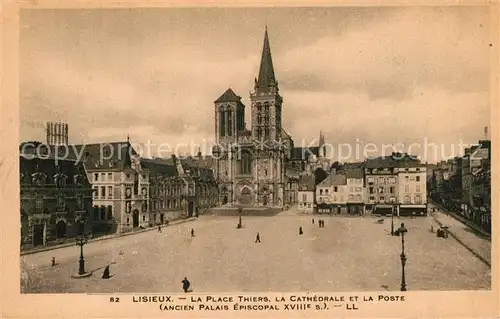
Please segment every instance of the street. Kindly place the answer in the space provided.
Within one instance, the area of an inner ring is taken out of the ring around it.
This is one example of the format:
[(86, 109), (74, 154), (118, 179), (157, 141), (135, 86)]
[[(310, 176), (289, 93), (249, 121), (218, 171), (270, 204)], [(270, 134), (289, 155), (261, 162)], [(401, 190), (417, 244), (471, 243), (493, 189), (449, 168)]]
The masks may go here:
[[(161, 234), (154, 230), (124, 237), (90, 243), (84, 246), (86, 269), (96, 271), (90, 278), (72, 279), (78, 268), (79, 248), (75, 246), (21, 256), (21, 283), (24, 292), (60, 293), (163, 292), (182, 292), (182, 280), (186, 277), (191, 281), (194, 292), (316, 291), (399, 291), (401, 279), (401, 237), (390, 237), (390, 218), (385, 218), (384, 224), (379, 224), (375, 218), (363, 217), (355, 218), (331, 216), (315, 216), (315, 225), (311, 221), (312, 216), (297, 215), (289, 212), (272, 217), (243, 217), (243, 229), (236, 229), (238, 217), (213, 216), (201, 216), (198, 220), (164, 228)], [(467, 290), (490, 289), (490, 268), (474, 256), (464, 247), (452, 238), (443, 239), (430, 232), (431, 225), (436, 229), (437, 225), (431, 217), (395, 220), (396, 228), (403, 221), (408, 229), (405, 239), (406, 267), (406, 282), (408, 290)], [(103, 268), (109, 264), (112, 278), (108, 280), (101, 279)], [(319, 218), (325, 219), (325, 228), (319, 228), (317, 222)], [(51, 257), (55, 257), (58, 264), (53, 267), (49, 266)], [(261, 233), (261, 243), (254, 243), (257, 232)], [(304, 235), (298, 235), (299, 227), (303, 227)], [(191, 238), (191, 229), (195, 230), (195, 237)]]

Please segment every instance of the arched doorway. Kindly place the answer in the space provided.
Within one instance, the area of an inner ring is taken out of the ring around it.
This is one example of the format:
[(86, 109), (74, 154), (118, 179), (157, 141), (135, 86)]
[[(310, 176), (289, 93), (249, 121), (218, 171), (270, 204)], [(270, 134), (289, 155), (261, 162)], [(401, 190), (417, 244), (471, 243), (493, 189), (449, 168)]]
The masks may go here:
[(62, 220), (61, 220), (56, 223), (56, 238), (58, 239), (62, 238), (66, 238), (66, 223)]
[(251, 204), (252, 200), (252, 196), (250, 188), (246, 186), (244, 186), (241, 191), (241, 204)]
[(139, 212), (136, 208), (133, 212), (133, 228), (135, 228), (139, 227)]

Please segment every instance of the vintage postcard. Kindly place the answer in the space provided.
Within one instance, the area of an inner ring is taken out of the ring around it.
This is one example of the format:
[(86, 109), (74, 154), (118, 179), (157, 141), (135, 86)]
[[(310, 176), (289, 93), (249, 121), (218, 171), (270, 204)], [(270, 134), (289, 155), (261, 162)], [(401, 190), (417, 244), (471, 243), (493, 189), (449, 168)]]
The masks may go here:
[(499, 317), (498, 276), (498, 137), (498, 2), (384, 3), (351, 2), (313, 3), (223, 3), (18, 1), (2, 4), (2, 155), (1, 160), (2, 210), (2, 318), (38, 317), (209, 318), (264, 317), (392, 317), (489, 318)]

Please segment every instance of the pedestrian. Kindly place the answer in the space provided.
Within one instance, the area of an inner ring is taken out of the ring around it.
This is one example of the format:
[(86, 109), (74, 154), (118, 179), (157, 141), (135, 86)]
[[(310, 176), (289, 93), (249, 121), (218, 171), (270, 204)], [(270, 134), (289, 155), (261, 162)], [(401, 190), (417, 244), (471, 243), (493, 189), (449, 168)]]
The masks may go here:
[(161, 233), (162, 233), (161, 225), (158, 225), (158, 232)]
[(260, 237), (260, 233), (257, 233), (255, 243), (261, 243)]
[(190, 287), (190, 283), (188, 279), (187, 278), (186, 276), (182, 282), (183, 286), (183, 289), (186, 294), (187, 293)]
[(109, 267), (111, 266), (108, 266), (110, 265), (106, 266), (102, 276), (102, 279), (108, 279), (112, 278), (110, 276), (110, 271)]
[(302, 235), (303, 233), (302, 227), (300, 225), (299, 230), (299, 235)]
[(313, 217), (312, 222), (313, 225), (315, 221)]
[(194, 229), (191, 229), (191, 237), (195, 237)]
[(322, 228), (324, 228), (325, 224), (324, 220), (322, 220), (321, 225)]

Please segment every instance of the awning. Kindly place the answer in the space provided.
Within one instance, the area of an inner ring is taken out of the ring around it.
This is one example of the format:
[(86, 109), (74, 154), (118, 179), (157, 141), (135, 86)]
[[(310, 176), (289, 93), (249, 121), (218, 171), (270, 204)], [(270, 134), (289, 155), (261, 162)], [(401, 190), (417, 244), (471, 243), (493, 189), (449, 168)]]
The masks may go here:
[(394, 207), (391, 205), (376, 205), (376, 208), (384, 208), (391, 209)]
[(403, 209), (406, 208), (426, 208), (426, 205), (424, 204), (416, 204), (412, 205), (402, 205), (401, 204), (400, 209), (403, 208)]

